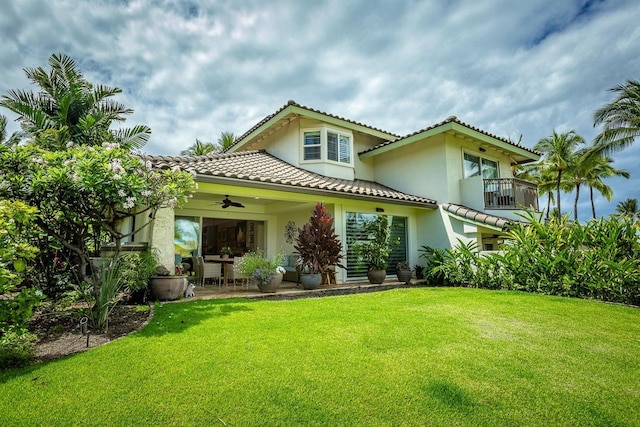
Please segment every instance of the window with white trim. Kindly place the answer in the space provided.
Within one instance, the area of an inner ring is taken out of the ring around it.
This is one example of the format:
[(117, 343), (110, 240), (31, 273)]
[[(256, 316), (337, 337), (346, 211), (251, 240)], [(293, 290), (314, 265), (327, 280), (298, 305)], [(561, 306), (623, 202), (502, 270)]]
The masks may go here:
[(302, 161), (314, 161), (323, 160), (348, 165), (352, 165), (352, 134), (322, 127), (320, 130), (312, 129), (302, 131)]
[(498, 162), (494, 161), (471, 154), (464, 152), (464, 178), (469, 178), (475, 176), (482, 176), (483, 179), (495, 179), (499, 178), (498, 169)]
[(304, 149), (304, 160), (321, 160), (321, 131), (310, 131), (308, 132), (304, 132), (303, 151)]

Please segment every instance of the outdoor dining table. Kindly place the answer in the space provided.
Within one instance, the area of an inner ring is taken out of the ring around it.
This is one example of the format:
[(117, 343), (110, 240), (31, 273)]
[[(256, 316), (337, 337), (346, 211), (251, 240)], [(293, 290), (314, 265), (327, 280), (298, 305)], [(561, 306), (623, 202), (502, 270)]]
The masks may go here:
[(205, 260), (205, 262), (209, 263), (218, 263), (222, 264), (223, 270), (223, 275), (225, 287), (228, 283), (228, 272), (229, 268), (233, 268), (233, 264), (234, 262), (233, 258), (229, 258), (225, 259), (219, 258), (221, 259), (211, 259)]

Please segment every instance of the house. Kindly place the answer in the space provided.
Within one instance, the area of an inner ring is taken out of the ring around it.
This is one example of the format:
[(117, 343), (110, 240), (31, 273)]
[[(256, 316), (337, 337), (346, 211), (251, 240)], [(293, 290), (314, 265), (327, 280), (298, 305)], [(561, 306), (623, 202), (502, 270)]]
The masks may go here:
[(198, 157), (155, 156), (150, 159), (158, 169), (178, 167), (195, 174), (199, 189), (183, 209), (162, 209), (147, 236), (135, 236), (139, 240), (150, 240), (168, 266), (174, 264), (174, 253), (214, 255), (227, 246), (238, 253), (261, 248), (269, 255), (277, 252), (294, 253), (293, 240), (296, 229), (306, 223), (316, 203), (323, 201), (335, 219), (335, 228), (343, 243), (347, 269), (338, 271), (337, 282), (362, 279), (366, 270), (357, 264), (351, 243), (363, 238), (361, 227), (363, 221), (378, 215), (388, 215), (393, 225), (392, 231), (402, 242), (390, 258), (388, 274), (395, 273), (395, 263), (406, 259), (413, 264), (419, 263), (419, 249), (424, 245), (443, 248), (455, 246), (458, 240), (477, 242), (481, 250), (497, 249), (498, 240), (522, 207), (538, 209), (537, 189), (534, 184), (513, 178), (511, 166), (538, 160), (539, 153), (469, 125), (453, 117), (403, 137), (359, 122), (290, 102), (265, 118), (239, 137), (225, 153)]

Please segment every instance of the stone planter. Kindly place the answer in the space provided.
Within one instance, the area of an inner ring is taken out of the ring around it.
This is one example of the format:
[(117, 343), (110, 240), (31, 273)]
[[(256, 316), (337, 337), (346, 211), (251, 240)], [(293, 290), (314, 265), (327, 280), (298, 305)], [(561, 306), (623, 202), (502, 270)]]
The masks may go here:
[(410, 270), (398, 270), (397, 273), (398, 282), (409, 283), (412, 277), (412, 271)]
[(322, 283), (322, 274), (318, 273), (312, 274), (304, 274), (303, 272), (300, 276), (300, 281), (303, 286), (304, 290), (310, 290), (317, 289)]
[(283, 279), (283, 274), (278, 272), (272, 280), (265, 284), (258, 283), (258, 287), (261, 292), (266, 293), (275, 293), (277, 289), (280, 285)]
[(150, 279), (150, 285), (152, 293), (156, 299), (164, 301), (169, 300), (176, 300), (183, 296), (187, 286), (187, 280), (186, 276), (152, 276)]
[(369, 270), (367, 273), (368, 278), (370, 283), (373, 284), (379, 284), (383, 283), (386, 277), (386, 270)]

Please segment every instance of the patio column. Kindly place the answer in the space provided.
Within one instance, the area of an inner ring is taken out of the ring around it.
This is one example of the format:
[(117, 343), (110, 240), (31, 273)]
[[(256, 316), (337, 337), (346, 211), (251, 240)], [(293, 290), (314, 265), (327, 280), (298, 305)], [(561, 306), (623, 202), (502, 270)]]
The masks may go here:
[(169, 270), (171, 274), (175, 274), (175, 260), (174, 237), (174, 210), (171, 208), (160, 208), (157, 212), (156, 216), (152, 224), (151, 241), (151, 246), (156, 252), (159, 263)]

